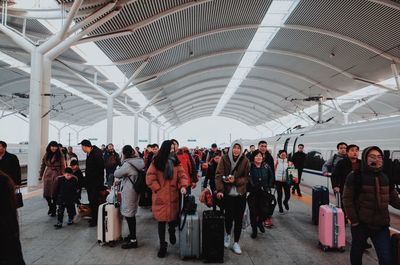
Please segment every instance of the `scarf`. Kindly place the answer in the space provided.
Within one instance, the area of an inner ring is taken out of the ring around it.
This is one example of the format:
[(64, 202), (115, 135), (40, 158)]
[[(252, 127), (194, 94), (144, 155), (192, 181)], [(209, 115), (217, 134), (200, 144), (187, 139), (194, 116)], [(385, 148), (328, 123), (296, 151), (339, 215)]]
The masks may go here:
[(173, 176), (173, 173), (174, 165), (176, 161), (176, 156), (172, 153), (171, 153), (168, 158), (164, 171), (164, 178), (167, 180), (171, 180)]
[(236, 144), (240, 145), (241, 150), (242, 150), (242, 146), (241, 142), (237, 141), (234, 141), (231, 146), (229, 150), (228, 155), (230, 162), (231, 166), (231, 170), (230, 171), (232, 172), (236, 166), (237, 163), (239, 162), (241, 154), (240, 153), (235, 162), (235, 159), (234, 161), (233, 154), (233, 148)]

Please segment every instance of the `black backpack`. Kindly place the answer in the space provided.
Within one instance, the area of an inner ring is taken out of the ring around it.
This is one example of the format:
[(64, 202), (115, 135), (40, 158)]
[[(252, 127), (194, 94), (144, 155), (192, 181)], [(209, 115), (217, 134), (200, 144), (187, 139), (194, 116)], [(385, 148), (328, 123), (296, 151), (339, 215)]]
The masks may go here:
[(135, 166), (133, 164), (129, 163), (131, 166), (135, 168), (135, 169), (138, 173), (138, 175), (135, 182), (133, 182), (128, 176), (128, 178), (131, 182), (133, 185), (134, 190), (138, 193), (141, 193), (145, 191), (146, 187), (146, 173), (144, 170), (140, 170)]

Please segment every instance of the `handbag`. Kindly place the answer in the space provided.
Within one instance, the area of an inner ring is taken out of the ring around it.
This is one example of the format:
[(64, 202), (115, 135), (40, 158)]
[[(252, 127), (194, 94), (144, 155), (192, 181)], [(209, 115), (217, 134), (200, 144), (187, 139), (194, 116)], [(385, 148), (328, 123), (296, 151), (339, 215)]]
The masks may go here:
[(287, 172), (288, 178), (286, 179), (290, 179), (291, 183), (288, 184), (294, 184), (292, 183), (297, 184), (298, 182), (298, 170), (296, 168), (292, 167), (288, 167), (287, 170)]
[(23, 198), (22, 194), (20, 190), (20, 189), (19, 187), (16, 191), (15, 195), (16, 197), (16, 207), (19, 208), (23, 207), (24, 206), (23, 202)]

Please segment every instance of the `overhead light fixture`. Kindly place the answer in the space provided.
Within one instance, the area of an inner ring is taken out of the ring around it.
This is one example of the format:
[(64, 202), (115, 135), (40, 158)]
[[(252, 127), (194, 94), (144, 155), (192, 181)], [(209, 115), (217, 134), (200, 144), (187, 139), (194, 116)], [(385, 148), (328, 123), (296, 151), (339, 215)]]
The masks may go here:
[(258, 29), (240, 62), (228, 85), (218, 103), (213, 113), (213, 117), (219, 115), (241, 84), (263, 53), (266, 48), (279, 30), (279, 27), (271, 28), (271, 26), (279, 26), (285, 23), (286, 20), (297, 5), (300, 0), (294, 0), (280, 1), (275, 0), (271, 4)]

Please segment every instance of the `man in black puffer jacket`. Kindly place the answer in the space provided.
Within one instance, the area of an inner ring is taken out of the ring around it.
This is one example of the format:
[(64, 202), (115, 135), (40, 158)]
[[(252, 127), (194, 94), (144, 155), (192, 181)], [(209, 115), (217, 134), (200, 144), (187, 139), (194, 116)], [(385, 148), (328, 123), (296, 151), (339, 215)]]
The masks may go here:
[(400, 210), (400, 199), (395, 189), (389, 185), (389, 178), (382, 172), (383, 166), (383, 151), (378, 147), (372, 146), (365, 149), (362, 154), (361, 168), (351, 173), (347, 177), (343, 194), (343, 202), (347, 215), (351, 222), (352, 244), (350, 256), (351, 264), (356, 265), (362, 264), (362, 257), (366, 241), (370, 237), (376, 250), (380, 265), (388, 265), (392, 264), (390, 237), (389, 229), (390, 221), (388, 206), (390, 205)]
[(97, 226), (97, 219), (98, 209), (99, 203), (100, 191), (104, 186), (104, 171), (105, 167), (104, 163), (103, 154), (101, 150), (96, 146), (92, 146), (91, 142), (85, 139), (81, 141), (82, 149), (87, 155), (86, 162), (85, 175), (87, 194), (88, 192), (89, 205), (91, 209), (92, 214), (92, 218), (89, 224), (92, 227)]

